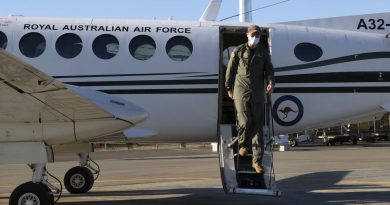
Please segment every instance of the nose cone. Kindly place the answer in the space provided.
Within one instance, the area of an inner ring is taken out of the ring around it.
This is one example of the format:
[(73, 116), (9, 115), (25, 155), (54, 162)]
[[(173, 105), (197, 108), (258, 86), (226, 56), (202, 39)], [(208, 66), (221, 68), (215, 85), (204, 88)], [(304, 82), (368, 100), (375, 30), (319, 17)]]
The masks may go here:
[(134, 125), (138, 124), (142, 122), (147, 119), (148, 113), (142, 108), (128, 101), (118, 97), (93, 90), (70, 85), (66, 85), (67, 88), (83, 97), (89, 101), (94, 104), (99, 108), (113, 115), (115, 118), (126, 121)]

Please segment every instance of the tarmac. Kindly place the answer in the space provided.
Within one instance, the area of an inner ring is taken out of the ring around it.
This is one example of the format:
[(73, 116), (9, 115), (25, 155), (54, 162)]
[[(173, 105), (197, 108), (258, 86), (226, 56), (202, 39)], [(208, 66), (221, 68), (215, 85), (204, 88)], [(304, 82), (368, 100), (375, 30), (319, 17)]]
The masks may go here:
[[(218, 157), (217, 153), (212, 152), (210, 147), (190, 147), (186, 149), (173, 148), (156, 150), (150, 149), (137, 149), (114, 151), (102, 151), (93, 153), (92, 157), (101, 166), (101, 173), (91, 191), (85, 194), (75, 195), (70, 194), (64, 189), (63, 194), (57, 204), (62, 205), (145, 205), (183, 205), (210, 204), (239, 205), (246, 204), (250, 205), (267, 204), (311, 205), (330, 204), (338, 205), (361, 204), (390, 204), (390, 143), (386, 142), (377, 143), (361, 143), (357, 145), (351, 145), (347, 144), (330, 147), (315, 145), (306, 145), (301, 147), (293, 148), (289, 151), (274, 153), (277, 183), (283, 195), (279, 198), (248, 195), (228, 195), (223, 192), (220, 177)], [(0, 165), (0, 204), (8, 204), (9, 195), (15, 187), (22, 183), (31, 180), (32, 172), (26, 165)], [(49, 172), (62, 180), (66, 171), (72, 167), (78, 165), (76, 156), (63, 156), (57, 158), (58, 162), (47, 165)], [(53, 183), (58, 187), (58, 183)]]

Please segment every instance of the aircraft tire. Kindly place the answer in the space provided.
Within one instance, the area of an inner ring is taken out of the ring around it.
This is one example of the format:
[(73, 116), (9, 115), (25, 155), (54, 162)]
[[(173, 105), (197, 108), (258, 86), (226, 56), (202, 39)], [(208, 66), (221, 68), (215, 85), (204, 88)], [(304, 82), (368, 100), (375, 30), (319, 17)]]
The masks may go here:
[(290, 140), (290, 143), (291, 147), (297, 147), (298, 145), (298, 140), (296, 139), (292, 139), (294, 140)]
[(48, 192), (50, 200), (51, 200), (51, 204), (54, 204), (55, 203), (54, 198), (54, 196), (52, 192), (48, 186), (42, 183), (40, 185)]
[(44, 205), (48, 205), (53, 204), (48, 191), (40, 184), (35, 183), (31, 182), (26, 182), (26, 183), (19, 185), (12, 193), (9, 200), (9, 205), (21, 205), (25, 204)]
[(335, 146), (336, 143), (334, 139), (329, 139), (326, 143), (327, 146)]
[(84, 167), (77, 166), (72, 168), (65, 174), (64, 179), (64, 183), (65, 187), (70, 193), (75, 194), (79, 194), (88, 192), (93, 186), (94, 182), (94, 177), (92, 173), (88, 168)]

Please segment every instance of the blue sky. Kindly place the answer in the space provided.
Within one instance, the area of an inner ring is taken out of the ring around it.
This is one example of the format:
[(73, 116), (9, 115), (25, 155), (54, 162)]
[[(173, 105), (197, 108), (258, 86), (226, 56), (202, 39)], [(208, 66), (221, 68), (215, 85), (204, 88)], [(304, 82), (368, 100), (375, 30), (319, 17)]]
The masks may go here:
[[(6, 16), (10, 14), (20, 14), (26, 16), (65, 17), (82, 17), (134, 19), (167, 19), (171, 16), (177, 20), (198, 20), (210, 0), (106, 0), (2, 0), (0, 12), (0, 16)], [(290, 0), (288, 2), (258, 11), (253, 14), (253, 22), (266, 23), (305, 19), (350, 15), (371, 13), (386, 12), (390, 12), (390, 0)], [(222, 7), (218, 19), (221, 19), (238, 13), (238, 0), (223, 0)], [(253, 0), (253, 9), (261, 7), (282, 1), (283, 0)], [(238, 18), (233, 18), (228, 21), (238, 21)]]

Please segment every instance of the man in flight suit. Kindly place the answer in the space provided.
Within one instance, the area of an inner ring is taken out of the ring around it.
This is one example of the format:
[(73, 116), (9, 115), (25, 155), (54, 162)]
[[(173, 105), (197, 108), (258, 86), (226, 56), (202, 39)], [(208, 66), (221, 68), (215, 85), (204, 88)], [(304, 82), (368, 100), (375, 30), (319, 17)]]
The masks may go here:
[(247, 156), (248, 150), (252, 147), (253, 159), (252, 166), (258, 174), (263, 172), (262, 161), (264, 150), (264, 144), (262, 130), (264, 122), (264, 91), (272, 92), (274, 85), (274, 73), (269, 51), (267, 47), (259, 43), (260, 39), (261, 31), (260, 27), (256, 25), (250, 25), (247, 30), (247, 34), (248, 42), (236, 47), (231, 54), (226, 73), (226, 80), (225, 84), (229, 97), (233, 98), (237, 114), (237, 125), (239, 149), (239, 156)]

